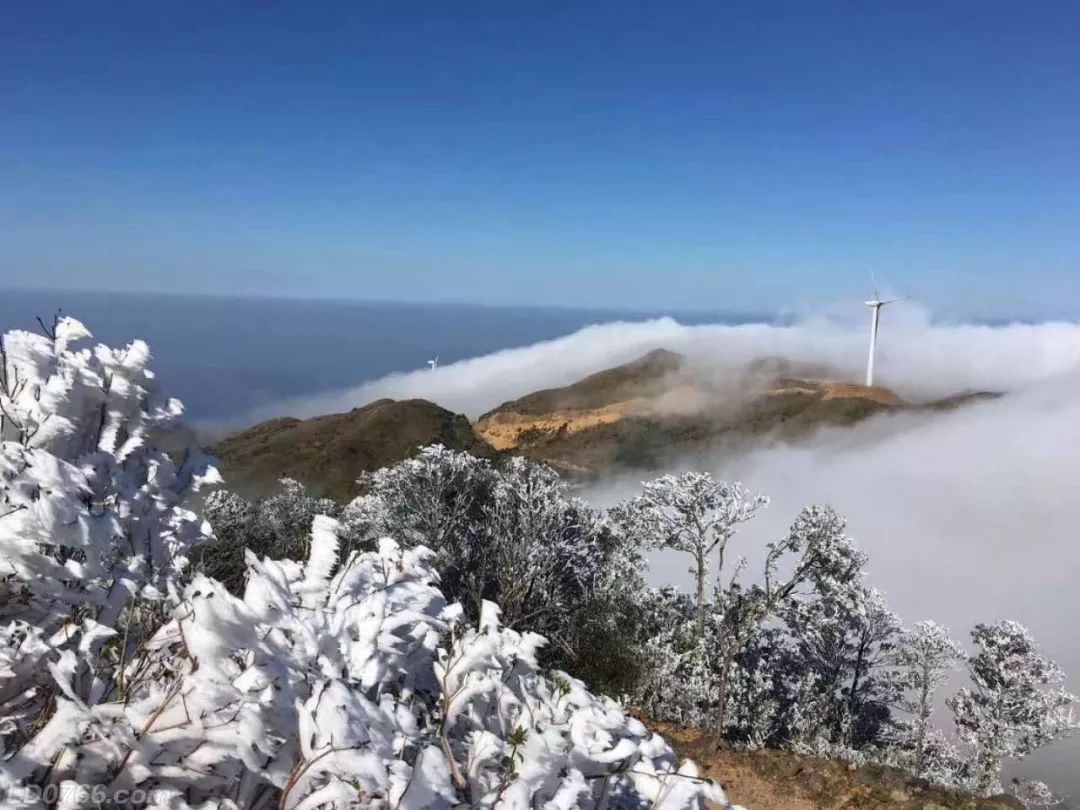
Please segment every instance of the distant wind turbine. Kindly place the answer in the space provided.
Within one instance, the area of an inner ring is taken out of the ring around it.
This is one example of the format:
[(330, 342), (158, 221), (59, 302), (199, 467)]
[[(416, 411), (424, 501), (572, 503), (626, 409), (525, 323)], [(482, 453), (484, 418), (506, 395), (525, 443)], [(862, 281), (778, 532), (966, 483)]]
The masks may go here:
[(873, 387), (877, 337), (880, 320), (880, 314), (882, 307), (902, 299), (897, 298), (882, 300), (878, 293), (875, 279), (874, 288), (874, 294), (873, 299), (864, 302), (871, 311), (871, 324), (870, 341), (866, 377), (866, 387)]
[(438, 366), (439, 359), (437, 355), (431, 359), (427, 361), (427, 365), (429, 366), (432, 371), (437, 370)]

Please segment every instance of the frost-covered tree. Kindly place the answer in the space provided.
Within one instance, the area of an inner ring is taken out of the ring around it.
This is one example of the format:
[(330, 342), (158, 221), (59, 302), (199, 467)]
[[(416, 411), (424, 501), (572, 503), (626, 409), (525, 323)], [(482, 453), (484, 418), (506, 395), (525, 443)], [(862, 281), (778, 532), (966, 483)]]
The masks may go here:
[(913, 750), (912, 772), (918, 777), (923, 777), (927, 766), (929, 736), (931, 732), (931, 717), (937, 691), (948, 679), (964, 656), (962, 647), (952, 638), (947, 629), (932, 621), (920, 621), (902, 633), (896, 648), (894, 662), (899, 671), (905, 691), (899, 706), (911, 715), (908, 734)]
[(216, 473), (193, 445), (165, 452), (157, 438), (174, 425), (182, 410), (179, 401), (159, 397), (146, 343), (135, 341), (122, 349), (77, 347), (91, 335), (79, 321), (60, 316), (41, 334), (13, 330), (0, 337), (0, 662), (0, 733), (6, 755), (21, 746), (47, 716), (62, 690), (50, 673), (62, 656), (66, 672), (62, 689), (71, 699), (91, 706), (126, 694), (126, 665), (167, 614), (167, 594), (186, 567), (191, 547), (211, 538), (209, 526), (186, 506), (200, 486), (216, 479)]
[(817, 728), (813, 739), (800, 741), (811, 752), (824, 752), (834, 748), (859, 749), (869, 745), (880, 744), (889, 728), (891, 718), (890, 707), (899, 699), (900, 683), (890, 666), (891, 656), (900, 627), (900, 620), (887, 606), (880, 592), (863, 584), (860, 576), (834, 590), (827, 589), (819, 581), (811, 598), (796, 601), (786, 612), (785, 618), (798, 655), (792, 664), (816, 673), (815, 699), (821, 702), (826, 722)]
[(730, 579), (717, 579), (712, 600), (706, 603), (704, 627), (698, 633), (696, 604), (693, 620), (686, 616), (687, 601), (670, 601), (660, 615), (670, 616), (668, 626), (643, 645), (647, 660), (656, 662), (643, 679), (637, 695), (647, 709), (659, 717), (705, 728), (718, 738), (744, 745), (794, 745), (808, 750), (859, 745), (879, 736), (888, 715), (888, 696), (895, 692), (894, 681), (882, 668), (899, 623), (879, 595), (863, 583), (865, 557), (854, 548), (841, 517), (829, 507), (810, 507), (800, 514), (785, 537), (768, 545), (760, 581), (743, 584), (739, 578), (745, 566), (741, 561)]
[(477, 546), (468, 570), (459, 575), (472, 595), (470, 602), (498, 598), (504, 621), (511, 627), (531, 629), (559, 642), (564, 641), (567, 617), (572, 616), (598, 592), (616, 542), (602, 516), (582, 501), (571, 496), (566, 485), (553, 469), (519, 457), (511, 459), (497, 471), (493, 490), (483, 503), (482, 542)]
[(703, 728), (710, 708), (706, 686), (686, 675), (693, 665), (688, 659), (692, 653), (695, 609), (693, 599), (674, 588), (642, 590), (638, 598), (642, 619), (637, 627), (637, 652), (642, 664), (641, 676), (634, 686), (633, 700), (648, 716), (660, 721), (676, 723), (688, 727)]
[(810, 667), (791, 663), (799, 661), (796, 641), (780, 626), (772, 625), (762, 629), (738, 655), (731, 677), (731, 694), (725, 738), (733, 743), (753, 749), (768, 747), (806, 748), (806, 741), (818, 738), (828, 722), (828, 705), (820, 699), (820, 674)]
[(1023, 758), (1038, 748), (1080, 729), (1080, 721), (1074, 713), (1079, 699), (1063, 689), (1065, 675), (1056, 664), (1041, 654), (1035, 641), (1026, 628), (1014, 621), (1001, 621), (993, 624), (979, 624), (971, 631), (976, 651), (967, 661), (973, 688), (963, 688), (949, 701), (958, 734), (968, 754), (962, 780), (967, 788), (981, 795), (1001, 792), (999, 776), (1002, 758)]
[(469, 616), (476, 618), (484, 600), (499, 602), (507, 626), (542, 633), (550, 642), (548, 657), (573, 660), (578, 643), (589, 643), (581, 634), (583, 621), (595, 632), (601, 623), (585, 620), (588, 615), (611, 607), (618, 589), (641, 581), (635, 560), (599, 513), (571, 494), (565, 482), (551, 468), (517, 457), (498, 465), (435, 445), (421, 449), (416, 456), (362, 478), (366, 492), (346, 506), (341, 517), (353, 535), (364, 537), (394, 536), (408, 545), (423, 544), (433, 549), (442, 588), (450, 599), (462, 602)]
[(752, 518), (756, 511), (769, 502), (764, 496), (751, 494), (742, 484), (717, 481), (709, 474), (689, 472), (681, 476), (667, 475), (644, 484), (642, 493), (615, 508), (612, 514), (628, 538), (646, 547), (671, 549), (690, 555), (692, 560), (691, 572), (696, 583), (695, 636), (700, 637), (705, 630), (710, 559), (715, 551), (717, 558), (716, 577), (722, 576), (727, 547), (738, 525)]

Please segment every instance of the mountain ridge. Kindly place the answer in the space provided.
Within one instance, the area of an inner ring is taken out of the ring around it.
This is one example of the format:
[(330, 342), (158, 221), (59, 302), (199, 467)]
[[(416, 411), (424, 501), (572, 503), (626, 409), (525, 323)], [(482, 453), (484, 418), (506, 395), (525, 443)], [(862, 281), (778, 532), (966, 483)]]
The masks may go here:
[(343, 500), (358, 494), (357, 476), (411, 456), (419, 447), (434, 443), (486, 457), (516, 453), (547, 464), (576, 479), (594, 478), (614, 468), (657, 469), (675, 458), (718, 451), (735, 452), (765, 441), (800, 441), (824, 426), (850, 426), (882, 413), (944, 412), (1000, 394), (992, 392), (963, 392), (928, 404), (910, 404), (889, 388), (854, 384), (826, 366), (794, 362), (774, 357), (759, 358), (734, 376), (695, 366), (684, 355), (658, 348), (630, 362), (592, 373), (569, 385), (538, 390), (496, 406), (473, 422), (426, 399), (379, 399), (350, 411), (302, 420), (291, 417), (274, 418), (227, 437), (210, 449), (219, 457), (227, 482), (241, 494), (262, 495), (284, 476), (298, 479), (316, 494)]
[(393, 400), (380, 399), (344, 413), (330, 414), (303, 420), (292, 417), (281, 417), (262, 422), (226, 438), (209, 449), (219, 458), (226, 483), (241, 494), (256, 497), (274, 488), (280, 477), (296, 478), (317, 495), (343, 500), (358, 495), (357, 476), (406, 459), (419, 447), (434, 443), (484, 456), (492, 454), (490, 447), (476, 436), (467, 418), (424, 399)]

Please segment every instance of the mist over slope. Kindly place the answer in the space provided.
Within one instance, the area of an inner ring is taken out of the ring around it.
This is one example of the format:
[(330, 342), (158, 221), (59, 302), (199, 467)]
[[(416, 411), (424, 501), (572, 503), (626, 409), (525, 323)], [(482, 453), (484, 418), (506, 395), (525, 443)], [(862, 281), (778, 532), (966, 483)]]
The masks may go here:
[[(867, 341), (864, 319), (840, 320), (822, 317), (809, 317), (788, 327), (768, 323), (684, 325), (670, 318), (635, 322), (623, 321), (590, 326), (563, 337), (493, 353), (430, 369), (391, 375), (352, 388), (291, 398), (230, 421), (236, 427), (284, 414), (301, 418), (345, 410), (382, 397), (397, 399), (424, 398), (474, 418), (499, 404), (540, 389), (567, 385), (591, 373), (633, 360), (655, 349), (665, 349), (683, 354), (703, 373), (711, 373), (718, 380), (730, 379), (749, 363), (764, 357), (782, 357), (794, 362), (824, 364), (857, 382), (864, 375)], [(1064, 373), (1080, 364), (1080, 324), (1065, 322), (995, 326), (933, 323), (926, 311), (912, 304), (898, 304), (885, 312), (879, 346), (877, 382), (914, 401), (940, 398), (965, 390), (1018, 390)]]

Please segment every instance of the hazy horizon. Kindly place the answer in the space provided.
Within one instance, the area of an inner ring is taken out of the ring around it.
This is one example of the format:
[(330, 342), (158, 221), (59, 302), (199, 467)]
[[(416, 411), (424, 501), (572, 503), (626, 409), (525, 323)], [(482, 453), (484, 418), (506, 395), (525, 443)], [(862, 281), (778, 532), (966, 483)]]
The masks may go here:
[[(84, 321), (99, 341), (116, 344), (138, 337), (148, 341), (165, 386), (184, 401), (190, 421), (238, 424), (259, 414), (277, 414), (282, 406), (305, 396), (327, 396), (387, 377), (425, 369), (427, 360), (438, 354), (443, 365), (568, 336), (583, 328), (608, 323), (635, 323), (670, 318), (684, 327), (709, 323), (791, 325), (819, 318), (846, 325), (860, 342), (869, 316), (860, 299), (776, 312), (730, 312), (708, 309), (629, 309), (531, 305), (499, 305), (464, 302), (447, 303), (185, 293), (156, 293), (0, 287), (0, 329), (37, 329), (36, 317), (51, 318), (58, 310)], [(927, 323), (993, 326), (1041, 323), (1024, 319), (960, 319), (922, 310)], [(886, 350), (894, 313), (888, 313), (883, 334)], [(336, 399), (336, 408), (365, 404)], [(272, 322), (276, 333), (268, 336), (265, 326)], [(304, 408), (297, 415), (315, 415)]]
[(687, 323), (757, 321), (769, 316), (701, 311), (672, 313), (562, 307), (447, 304), (245, 296), (124, 293), (78, 290), (0, 290), (0, 331), (16, 328), (36, 330), (38, 315), (48, 321), (58, 309), (83, 321), (97, 340), (116, 345), (140, 337), (148, 342), (164, 387), (184, 402), (189, 421), (234, 420), (301, 395), (338, 391), (396, 373), (424, 368), (434, 354), (445, 364), (567, 335), (594, 323), (621, 320), (644, 320), (674, 313)]

